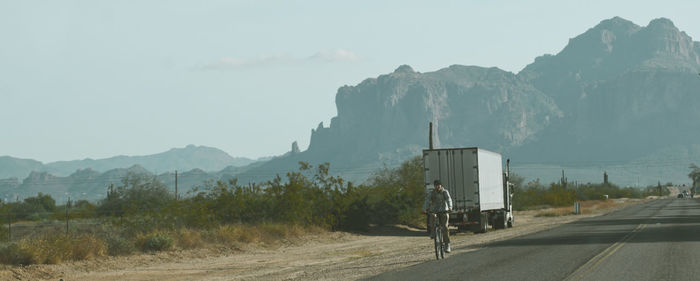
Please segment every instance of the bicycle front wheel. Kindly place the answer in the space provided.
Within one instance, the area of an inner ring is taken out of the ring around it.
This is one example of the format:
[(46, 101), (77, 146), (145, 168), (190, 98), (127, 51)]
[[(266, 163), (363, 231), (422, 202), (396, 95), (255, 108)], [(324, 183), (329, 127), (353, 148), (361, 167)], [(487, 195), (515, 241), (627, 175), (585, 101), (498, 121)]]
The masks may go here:
[(435, 244), (435, 249), (436, 259), (438, 260), (444, 258), (444, 245), (443, 240), (442, 231), (440, 227), (436, 227), (435, 232), (435, 240), (434, 238)]

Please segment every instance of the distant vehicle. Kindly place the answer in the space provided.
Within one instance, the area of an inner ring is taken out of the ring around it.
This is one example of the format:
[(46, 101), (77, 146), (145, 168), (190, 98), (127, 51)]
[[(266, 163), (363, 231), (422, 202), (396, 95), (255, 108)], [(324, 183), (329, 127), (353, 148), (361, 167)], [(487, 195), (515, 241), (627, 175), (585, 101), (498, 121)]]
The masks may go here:
[(508, 180), (508, 161), (506, 161), (506, 173), (503, 172), (501, 154), (474, 147), (467, 148), (428, 149), (423, 151), (424, 173), (426, 192), (431, 191), (433, 181), (440, 180), (445, 188), (449, 191), (453, 201), (453, 209), (450, 214), (449, 225), (457, 226), (459, 230), (465, 230), (483, 233), (487, 232), (490, 224), (495, 230), (513, 226), (514, 220), (512, 209), (512, 195), (511, 191), (512, 185)]
[(680, 192), (677, 196), (677, 198), (684, 198), (684, 195), (681, 193)]

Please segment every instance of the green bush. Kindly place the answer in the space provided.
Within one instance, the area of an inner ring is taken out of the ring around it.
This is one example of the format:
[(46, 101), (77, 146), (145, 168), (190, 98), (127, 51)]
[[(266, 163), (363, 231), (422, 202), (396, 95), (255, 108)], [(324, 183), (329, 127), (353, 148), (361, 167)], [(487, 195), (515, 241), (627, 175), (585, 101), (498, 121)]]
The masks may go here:
[[(539, 182), (539, 180), (532, 181), (523, 186), (521, 177), (512, 174), (511, 177), (517, 179), (514, 190), (513, 207), (516, 210), (525, 210), (567, 206), (576, 201), (598, 200), (603, 199), (607, 195), (609, 199), (620, 198), (643, 198), (649, 195), (656, 195), (657, 187), (649, 187), (643, 189), (628, 187), (622, 188), (616, 185), (608, 183), (594, 184), (564, 185), (553, 183), (546, 187)], [(664, 189), (666, 195), (668, 191)]]
[(143, 243), (142, 250), (147, 251), (162, 251), (169, 250), (173, 248), (173, 239), (167, 235), (159, 233), (145, 238), (145, 240)]
[(108, 255), (113, 256), (119, 256), (128, 255), (132, 253), (136, 250), (134, 243), (127, 239), (115, 233), (111, 233), (113, 234), (108, 234), (103, 236), (104, 241), (107, 245), (107, 251)]
[(20, 248), (17, 243), (10, 243), (0, 247), (0, 263), (4, 264), (19, 265), (26, 265), (33, 264), (34, 260), (31, 252), (26, 249)]
[(1, 227), (0, 228), (0, 241), (4, 241), (11, 242), (7, 240), (10, 238), (9, 237), (9, 232), (7, 227), (3, 226)]

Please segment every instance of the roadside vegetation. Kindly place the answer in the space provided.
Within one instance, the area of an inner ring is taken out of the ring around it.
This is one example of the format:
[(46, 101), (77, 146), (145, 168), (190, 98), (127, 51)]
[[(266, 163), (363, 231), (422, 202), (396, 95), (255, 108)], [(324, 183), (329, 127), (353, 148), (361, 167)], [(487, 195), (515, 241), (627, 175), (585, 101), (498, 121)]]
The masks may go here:
[[(624, 198), (645, 198), (649, 196), (666, 196), (670, 193), (665, 187), (660, 184), (643, 188), (625, 187), (623, 188), (611, 183), (589, 183), (585, 184), (553, 183), (546, 185), (542, 184), (537, 180), (531, 181), (525, 184), (522, 177), (515, 175), (511, 175), (511, 180), (514, 184), (514, 191), (513, 208), (516, 210), (527, 210), (569, 206), (578, 201), (585, 201)], [(668, 187), (673, 184), (667, 183)]]
[[(420, 224), (423, 218), (420, 211), (424, 194), (422, 183), (422, 160), (415, 158), (394, 169), (385, 168), (377, 171), (366, 185), (354, 185), (339, 177), (329, 176), (329, 164), (314, 166), (301, 162), (299, 170), (259, 185), (241, 185), (235, 180), (206, 183), (183, 198), (177, 201), (164, 184), (154, 178), (130, 174), (122, 180), (121, 186), (109, 186), (106, 198), (95, 204), (85, 201), (71, 202), (59, 207), (49, 195), (39, 194), (23, 201), (4, 204), (0, 207), (0, 213), (6, 214), (2, 222), (6, 226), (10, 218), (13, 223), (31, 221), (35, 224), (48, 224), (40, 230), (22, 234), (20, 240), (8, 241), (7, 226), (0, 229), (0, 257), (0, 263), (20, 265), (45, 263), (51, 264), (97, 257), (127, 255), (140, 252), (147, 253), (175, 249), (189, 249), (209, 246), (237, 248), (249, 243), (274, 244), (282, 240), (295, 238), (303, 235), (335, 230), (364, 231), (372, 224)], [(72, 223), (66, 230), (61, 222), (67, 219)]]
[[(2, 204), (0, 209), (5, 227), (0, 227), (0, 263), (22, 265), (44, 263), (50, 264), (106, 256), (115, 256), (212, 246), (236, 249), (251, 243), (271, 245), (305, 235), (329, 231), (366, 231), (373, 225), (388, 225), (399, 224), (423, 226), (426, 217), (420, 213), (424, 197), (422, 158), (416, 157), (395, 168), (386, 168), (376, 171), (366, 184), (356, 185), (339, 177), (330, 175), (330, 164), (314, 166), (301, 162), (298, 170), (261, 184), (240, 185), (236, 180), (207, 182), (178, 201), (163, 183), (154, 178), (131, 174), (125, 177), (119, 186), (109, 186), (106, 198), (98, 202), (76, 201), (58, 207), (50, 195), (40, 194), (20, 202)], [(519, 210), (569, 206), (575, 201), (600, 200), (606, 194), (610, 199), (623, 197), (639, 198), (658, 193), (658, 186), (644, 189), (622, 188), (612, 184), (591, 184), (570, 186), (554, 183), (546, 186), (534, 181), (524, 184), (521, 177), (513, 175), (514, 189), (514, 207)], [(7, 224), (9, 218), (14, 223), (21, 221), (32, 221), (36, 224), (47, 224), (41, 231), (30, 231), (8, 242)], [(72, 221), (68, 228), (60, 223), (64, 220)]]

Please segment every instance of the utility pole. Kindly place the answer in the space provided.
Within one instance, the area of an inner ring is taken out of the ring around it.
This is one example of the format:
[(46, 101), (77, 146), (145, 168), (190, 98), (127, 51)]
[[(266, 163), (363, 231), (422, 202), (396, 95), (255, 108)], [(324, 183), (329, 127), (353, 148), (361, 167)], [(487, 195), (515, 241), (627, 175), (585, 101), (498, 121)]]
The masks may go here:
[(69, 232), (69, 225), (68, 216), (68, 212), (70, 201), (70, 197), (69, 197), (65, 207), (65, 212), (66, 230), (66, 234), (70, 233)]
[(178, 172), (176, 169), (175, 174), (175, 199), (177, 202), (178, 198)]
[(429, 148), (431, 151), (434, 147), (433, 146), (433, 124), (431, 121), (429, 124)]
[(9, 240), (7, 241), (11, 242), (12, 240), (12, 232), (11, 227), (12, 221), (11, 212), (8, 208), (8, 236)]

